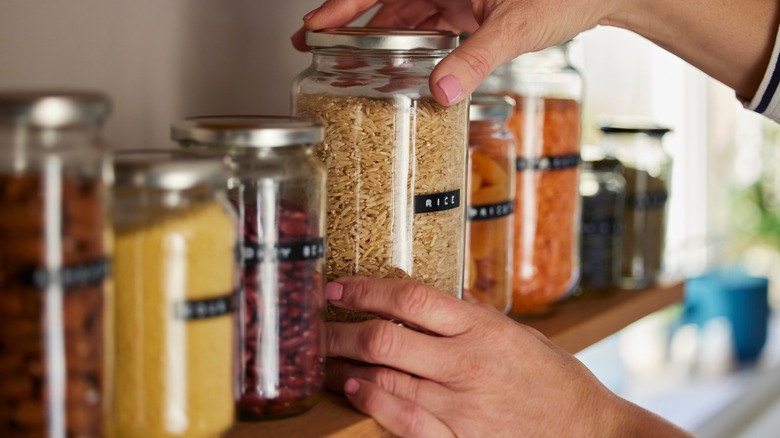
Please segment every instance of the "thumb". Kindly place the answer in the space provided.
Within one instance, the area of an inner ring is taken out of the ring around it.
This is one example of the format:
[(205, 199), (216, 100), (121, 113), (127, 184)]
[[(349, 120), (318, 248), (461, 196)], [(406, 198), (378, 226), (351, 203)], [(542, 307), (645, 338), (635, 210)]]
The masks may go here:
[(450, 54), (440, 61), (431, 74), (429, 85), (434, 98), (443, 105), (451, 105), (459, 102), (468, 97), (493, 70), (502, 64), (520, 54), (516, 45), (512, 47), (512, 37), (506, 35), (499, 22), (490, 23), (486, 22)]

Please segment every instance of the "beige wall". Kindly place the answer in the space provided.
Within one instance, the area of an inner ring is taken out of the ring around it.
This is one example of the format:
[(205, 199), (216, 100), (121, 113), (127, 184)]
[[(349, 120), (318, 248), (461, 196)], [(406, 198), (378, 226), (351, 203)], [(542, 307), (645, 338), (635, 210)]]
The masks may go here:
[(113, 97), (114, 111), (106, 130), (109, 141), (117, 148), (165, 146), (169, 122), (188, 115), (226, 113), (285, 114), (289, 111), (289, 91), (292, 78), (309, 64), (309, 55), (296, 52), (289, 43), (289, 36), (299, 25), (304, 14), (319, 4), (319, 0), (25, 0), (0, 0), (0, 89), (42, 87), (77, 87), (103, 90)]

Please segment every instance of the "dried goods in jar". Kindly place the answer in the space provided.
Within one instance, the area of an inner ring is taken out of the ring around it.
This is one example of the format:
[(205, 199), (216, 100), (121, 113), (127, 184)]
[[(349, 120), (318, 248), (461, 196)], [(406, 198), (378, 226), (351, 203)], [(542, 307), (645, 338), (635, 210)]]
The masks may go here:
[[(104, 346), (106, 278), (109, 272), (106, 238), (105, 187), (99, 179), (70, 175), (57, 176), (30, 172), (0, 176), (0, 278), (0, 382), (0, 436), (42, 436), (54, 432), (68, 436), (103, 437), (103, 398), (105, 385)], [(61, 406), (49, 401), (60, 396), (64, 402)]]
[[(400, 95), (396, 98), (302, 93), (295, 97), (296, 114), (317, 120), (325, 126), (325, 139), (317, 149), (318, 156), (326, 165), (328, 182), (326, 271), (328, 280), (351, 275), (390, 277), (408, 276), (457, 297), (461, 295), (464, 226), (465, 214), (460, 198), (465, 188), (465, 158), (467, 102), (448, 107), (441, 106), (429, 97), (412, 98)], [(361, 321), (374, 316), (366, 313), (349, 312), (328, 306), (328, 320)]]
[[(236, 279), (235, 249), (237, 234), (235, 219), (221, 201), (201, 200), (179, 208), (154, 208), (147, 218), (125, 222), (121, 213), (116, 224), (115, 276), (116, 280), (115, 344), (116, 358), (115, 407), (117, 412), (112, 420), (113, 435), (119, 437), (212, 437), (224, 433), (232, 426), (234, 417), (234, 306)], [(121, 191), (116, 199), (121, 202)]]
[(580, 129), (580, 103), (573, 99), (527, 97), (513, 96), (517, 103), (515, 111), (508, 124), (516, 140), (517, 164), (515, 206), (513, 305), (511, 313), (520, 315), (544, 313), (550, 311), (552, 305), (570, 294), (577, 280), (579, 271), (578, 254), (579, 212), (578, 176)]
[(466, 250), (466, 268), (464, 272), (464, 298), (488, 304), (503, 312), (510, 311), (512, 294), (512, 269), (511, 262), (514, 201), (515, 145), (506, 126), (506, 121), (513, 111), (513, 103), (509, 99), (475, 93), (472, 97), (470, 108), (467, 241)]
[(241, 313), (242, 347), (243, 353), (240, 376), (240, 395), (237, 404), (239, 418), (249, 420), (278, 417), (300, 413), (313, 405), (323, 385), (323, 376), (322, 313), (324, 304), (319, 292), (322, 282), (320, 260), (324, 254), (324, 242), (321, 235), (319, 217), (302, 206), (282, 199), (273, 214), (278, 217), (278, 244), (271, 248), (263, 244), (257, 218), (263, 215), (257, 205), (244, 205), (244, 299)]
[(625, 226), (623, 236), (620, 274), (628, 287), (644, 287), (652, 285), (658, 278), (661, 273), (666, 232), (666, 206), (668, 198), (667, 183), (662, 177), (654, 176), (644, 170), (639, 170), (627, 165), (623, 172), (626, 183), (626, 197), (623, 209), (623, 219)]

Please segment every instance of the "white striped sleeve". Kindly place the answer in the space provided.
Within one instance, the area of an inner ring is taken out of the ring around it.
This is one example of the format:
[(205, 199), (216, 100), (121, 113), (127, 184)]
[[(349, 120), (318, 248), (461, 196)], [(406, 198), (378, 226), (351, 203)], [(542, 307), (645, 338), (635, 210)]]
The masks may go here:
[(768, 64), (766, 72), (755, 95), (751, 101), (743, 103), (746, 108), (762, 114), (780, 123), (780, 93), (778, 93), (778, 86), (780, 83), (780, 57), (778, 56), (780, 51), (780, 31), (778, 31), (772, 55)]

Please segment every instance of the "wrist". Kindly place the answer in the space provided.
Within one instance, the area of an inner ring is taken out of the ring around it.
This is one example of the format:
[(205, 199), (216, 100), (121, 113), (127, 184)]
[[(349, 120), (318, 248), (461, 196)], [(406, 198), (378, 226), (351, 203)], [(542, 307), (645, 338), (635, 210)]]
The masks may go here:
[(615, 396), (616, 401), (602, 411), (602, 427), (595, 436), (612, 437), (617, 437), (653, 438), (659, 436), (671, 438), (692, 438), (690, 434), (667, 420), (628, 401)]

